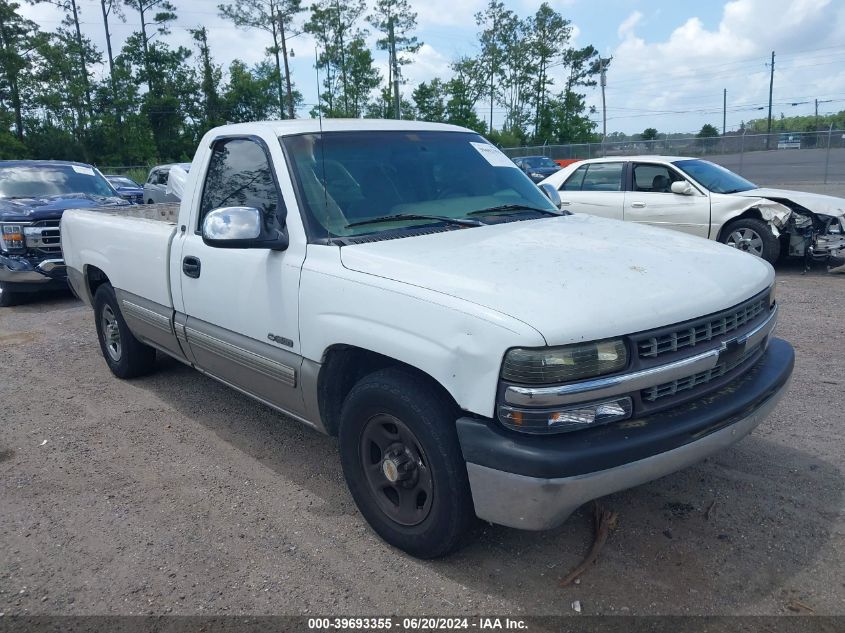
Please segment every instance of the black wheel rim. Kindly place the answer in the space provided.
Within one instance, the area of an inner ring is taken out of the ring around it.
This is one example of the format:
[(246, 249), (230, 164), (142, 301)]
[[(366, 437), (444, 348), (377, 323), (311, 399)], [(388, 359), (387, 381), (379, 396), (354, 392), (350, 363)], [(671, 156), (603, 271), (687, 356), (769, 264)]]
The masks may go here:
[(406, 526), (418, 525), (429, 516), (433, 499), (433, 484), (428, 460), (419, 442), (411, 430), (400, 420), (388, 414), (379, 414), (369, 419), (362, 430), (359, 451), (361, 462), (370, 493), (384, 514), (396, 523)]

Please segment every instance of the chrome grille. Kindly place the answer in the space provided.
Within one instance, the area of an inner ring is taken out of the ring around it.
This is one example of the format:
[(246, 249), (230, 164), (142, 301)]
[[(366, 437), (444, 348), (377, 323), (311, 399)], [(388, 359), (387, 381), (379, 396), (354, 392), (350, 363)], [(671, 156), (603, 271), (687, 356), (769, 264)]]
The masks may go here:
[(698, 320), (676, 330), (665, 332), (636, 341), (639, 358), (654, 359), (663, 354), (674, 352), (686, 348), (690, 348), (734, 331), (753, 321), (768, 311), (769, 302), (768, 293), (762, 297), (718, 314)]
[(673, 396), (681, 392), (687, 391), (708, 383), (727, 374), (743, 365), (758, 353), (762, 345), (758, 345), (747, 351), (741, 356), (728, 362), (723, 362), (710, 369), (679, 379), (642, 390), (641, 395), (645, 401), (654, 402), (661, 398)]
[(34, 224), (25, 228), (26, 247), (46, 255), (61, 255), (60, 220), (43, 220), (32, 223)]

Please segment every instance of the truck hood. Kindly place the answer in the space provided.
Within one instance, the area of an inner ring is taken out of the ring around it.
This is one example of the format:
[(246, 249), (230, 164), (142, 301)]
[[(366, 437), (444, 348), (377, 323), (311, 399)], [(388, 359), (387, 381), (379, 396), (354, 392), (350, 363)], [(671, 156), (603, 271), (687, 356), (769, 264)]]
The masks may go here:
[(33, 198), (0, 198), (0, 221), (23, 222), (50, 219), (59, 219), (64, 211), (69, 208), (83, 208), (117, 206), (121, 206), (129, 204), (125, 199), (116, 196), (106, 197), (80, 193), (78, 194), (66, 194)]
[(767, 288), (774, 280), (774, 271), (766, 262), (735, 249), (708, 240), (665, 229), (620, 222), (583, 214), (493, 225), (341, 247), (341, 261), (345, 268), (457, 297), (520, 320), (538, 330), (550, 345), (622, 335), (680, 322), (731, 307)]
[(815, 213), (838, 217), (845, 217), (845, 199), (837, 197), (820, 194), (770, 188), (757, 188), (730, 195), (764, 198), (776, 201), (789, 200)]

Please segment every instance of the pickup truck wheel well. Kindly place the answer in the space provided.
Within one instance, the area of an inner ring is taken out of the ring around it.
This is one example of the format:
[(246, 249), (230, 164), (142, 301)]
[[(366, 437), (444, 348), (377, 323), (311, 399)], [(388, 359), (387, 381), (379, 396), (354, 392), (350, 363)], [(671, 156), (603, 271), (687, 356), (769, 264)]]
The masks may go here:
[(406, 363), (372, 351), (349, 345), (333, 345), (327, 349), (323, 356), (322, 366), (319, 373), (317, 386), (320, 415), (326, 431), (332, 436), (337, 436), (340, 423), (341, 410), (346, 397), (354, 386), (365, 376), (388, 367), (399, 367), (427, 382), (435, 386), (449, 402), (458, 408), (451, 395), (441, 384), (428, 374)]
[(110, 281), (104, 272), (100, 269), (91, 265), (85, 266), (85, 278), (90, 297), (92, 298), (92, 302), (98, 288), (105, 283), (110, 283)]

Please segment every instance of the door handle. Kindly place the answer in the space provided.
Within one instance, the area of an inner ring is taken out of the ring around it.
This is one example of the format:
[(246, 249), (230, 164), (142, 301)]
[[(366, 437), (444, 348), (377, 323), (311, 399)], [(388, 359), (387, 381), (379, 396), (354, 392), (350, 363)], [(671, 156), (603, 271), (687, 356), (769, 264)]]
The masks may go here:
[(644, 208), (646, 207), (646, 203), (644, 202), (632, 202), (631, 205), (632, 208)]
[(183, 258), (182, 267), (183, 272), (186, 276), (199, 279), (201, 271), (201, 263), (198, 257), (191, 256), (187, 256)]

